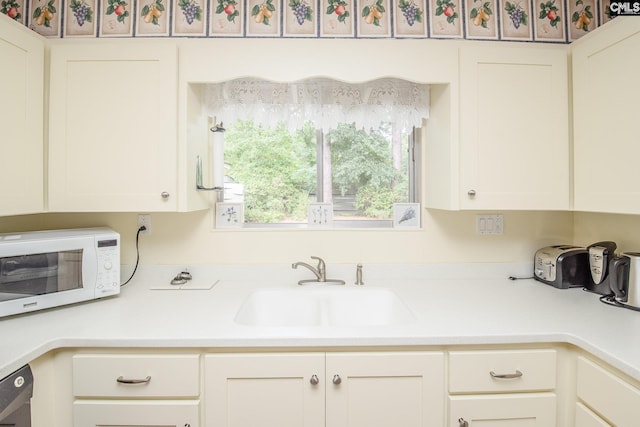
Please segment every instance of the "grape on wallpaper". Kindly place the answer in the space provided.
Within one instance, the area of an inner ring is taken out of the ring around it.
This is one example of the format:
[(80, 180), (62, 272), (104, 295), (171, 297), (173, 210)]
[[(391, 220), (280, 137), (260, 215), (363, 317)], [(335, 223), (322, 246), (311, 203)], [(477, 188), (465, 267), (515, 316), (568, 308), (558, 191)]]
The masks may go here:
[(6, 15), (10, 18), (24, 25), (24, 7), (23, 0), (2, 0), (0, 3), (0, 12)]
[(309, 0), (289, 0), (287, 6), (284, 11), (284, 36), (316, 36), (316, 11)]
[(29, 22), (28, 26), (33, 30), (39, 34), (46, 37), (54, 36), (59, 37), (60, 33), (61, 17), (59, 12), (60, 0), (31, 0), (29, 10)]
[(334, 37), (343, 36), (354, 36), (354, 25), (352, 9), (353, 3), (350, 3), (345, 0), (322, 0), (322, 9), (324, 12), (321, 16), (321, 36), (330, 36)]
[(178, 36), (182, 35), (189, 36), (204, 36), (206, 33), (205, 19), (206, 13), (206, 3), (202, 4), (204, 0), (174, 0), (173, 21), (173, 34)]
[(242, 36), (243, 22), (244, 13), (242, 11), (244, 2), (235, 0), (216, 0), (211, 2), (213, 8), (215, 4), (215, 8), (211, 15), (211, 20), (209, 30), (209, 35)]
[(461, 13), (462, 15), (461, 3), (453, 0), (430, 0), (429, 15), (431, 37), (456, 38), (462, 38), (462, 26)]
[(87, 36), (95, 36), (97, 27), (96, 28), (94, 16), (95, 14), (96, 0), (71, 0), (67, 5), (67, 10), (64, 28), (64, 37)]
[(391, 34), (390, 27), (391, 22), (390, 21), (389, 0), (370, 0), (366, 1), (360, 6), (362, 6), (357, 28), (359, 36), (370, 37), (389, 37)]
[(109, 0), (100, 2), (102, 10), (101, 15), (100, 36), (131, 36), (133, 31), (132, 18), (130, 11), (131, 7), (131, 4), (125, 0)]
[(534, 0), (535, 8), (533, 16), (535, 17), (534, 34), (535, 41), (566, 41), (563, 22), (564, 12), (564, 2), (561, 0), (550, 0), (539, 2), (541, 0)]
[(394, 31), (396, 36), (403, 37), (417, 37), (426, 36), (426, 30), (425, 7), (424, 0), (422, 0), (417, 3), (413, 0), (399, 0), (397, 10), (395, 14), (394, 25)]
[(501, 38), (505, 40), (533, 40), (533, 33), (531, 23), (531, 7), (529, 1), (521, 0), (501, 0), (500, 6), (501, 14)]
[(141, 0), (138, 2), (137, 23), (137, 34), (148, 36), (169, 36), (168, 19), (169, 14), (166, 5), (169, 0)]

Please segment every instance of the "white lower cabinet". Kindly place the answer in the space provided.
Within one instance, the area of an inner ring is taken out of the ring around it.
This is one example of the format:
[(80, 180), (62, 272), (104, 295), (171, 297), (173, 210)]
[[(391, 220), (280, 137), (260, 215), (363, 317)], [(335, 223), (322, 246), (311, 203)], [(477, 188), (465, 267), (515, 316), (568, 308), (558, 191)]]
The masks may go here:
[(72, 357), (73, 407), (73, 427), (97, 427), (101, 426), (118, 427), (198, 427), (200, 412), (200, 358), (198, 354), (163, 355), (157, 354), (79, 354)]
[(449, 353), (449, 427), (472, 427), (476, 426), (491, 427), (507, 426), (511, 427), (528, 426), (550, 427), (556, 425), (556, 351), (552, 349), (530, 350), (464, 351), (453, 351)]
[[(578, 402), (576, 410), (576, 427), (591, 426), (613, 425), (621, 427), (634, 427), (640, 425), (640, 390), (594, 362), (580, 355), (577, 362), (577, 394)], [(589, 419), (590, 425), (588, 422), (582, 423), (581, 419)]]
[(440, 352), (357, 352), (349, 353), (214, 354), (205, 356), (205, 413), (206, 425), (212, 427), (321, 427), (386, 427), (390, 426), (417, 427), (439, 426), (444, 424), (444, 355)]

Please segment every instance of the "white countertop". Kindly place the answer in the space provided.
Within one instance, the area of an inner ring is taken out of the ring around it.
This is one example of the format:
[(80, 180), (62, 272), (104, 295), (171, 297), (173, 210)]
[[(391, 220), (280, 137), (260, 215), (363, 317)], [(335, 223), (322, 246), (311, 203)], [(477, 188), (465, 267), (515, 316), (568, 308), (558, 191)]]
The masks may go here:
[(531, 264), (504, 265), (482, 264), (448, 265), (364, 266), (364, 288), (352, 285), (356, 266), (328, 266), (328, 277), (345, 279), (349, 288), (357, 289), (379, 287), (393, 289), (415, 315), (415, 322), (391, 326), (359, 327), (261, 327), (239, 325), (234, 320), (237, 310), (249, 294), (256, 289), (279, 287), (297, 287), (296, 281), (311, 274), (304, 269), (291, 270), (290, 266), (207, 266), (189, 268), (194, 277), (191, 285), (210, 289), (157, 290), (166, 285), (182, 268), (173, 266), (141, 267), (135, 278), (116, 297), (0, 319), (0, 379), (49, 350), (66, 347), (201, 348), (355, 347), (476, 345), (491, 344), (570, 343), (587, 351), (640, 381), (640, 313), (609, 306), (600, 302), (597, 295), (578, 289), (556, 289), (531, 279), (509, 280), (508, 275), (526, 276), (531, 274)]

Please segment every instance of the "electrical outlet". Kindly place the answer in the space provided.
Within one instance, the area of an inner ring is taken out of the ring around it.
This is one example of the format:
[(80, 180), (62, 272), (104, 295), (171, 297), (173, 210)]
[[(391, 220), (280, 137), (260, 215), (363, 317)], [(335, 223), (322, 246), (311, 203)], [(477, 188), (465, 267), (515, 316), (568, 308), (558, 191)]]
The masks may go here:
[(476, 216), (476, 234), (483, 235), (502, 235), (504, 231), (504, 220), (502, 214), (480, 214)]
[(138, 229), (143, 226), (146, 228), (145, 230), (140, 232), (140, 234), (151, 234), (151, 215), (149, 214), (139, 214), (138, 217)]

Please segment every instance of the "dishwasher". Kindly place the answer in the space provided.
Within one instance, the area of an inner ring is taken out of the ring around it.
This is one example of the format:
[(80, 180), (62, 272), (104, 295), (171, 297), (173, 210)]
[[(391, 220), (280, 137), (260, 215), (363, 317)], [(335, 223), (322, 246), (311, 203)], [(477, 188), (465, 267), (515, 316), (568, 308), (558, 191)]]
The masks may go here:
[(10, 375), (0, 380), (0, 427), (31, 427), (31, 407), (30, 403), (33, 392), (33, 375), (29, 365), (25, 365)]

